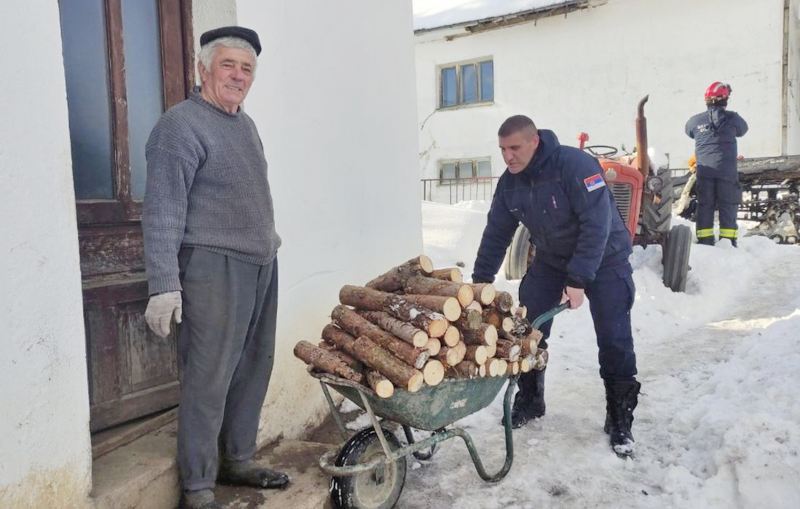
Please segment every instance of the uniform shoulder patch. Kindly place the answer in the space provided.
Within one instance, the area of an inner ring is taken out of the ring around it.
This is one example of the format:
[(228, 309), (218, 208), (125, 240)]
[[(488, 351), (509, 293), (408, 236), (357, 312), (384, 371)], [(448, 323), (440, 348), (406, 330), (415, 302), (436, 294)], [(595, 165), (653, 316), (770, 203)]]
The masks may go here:
[(586, 188), (589, 192), (599, 189), (606, 186), (605, 181), (599, 173), (586, 178), (583, 181)]

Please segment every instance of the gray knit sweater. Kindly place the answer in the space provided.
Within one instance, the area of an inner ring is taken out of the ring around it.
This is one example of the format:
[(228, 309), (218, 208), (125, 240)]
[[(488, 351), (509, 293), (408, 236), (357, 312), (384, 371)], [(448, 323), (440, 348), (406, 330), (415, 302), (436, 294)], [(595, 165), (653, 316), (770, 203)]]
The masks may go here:
[(262, 145), (253, 120), (240, 110), (235, 114), (230, 114), (205, 101), (196, 91), (190, 97), (164, 113), (152, 131), (146, 146), (147, 180), (142, 219), (145, 250), (145, 261), (150, 295), (180, 290), (178, 255), (181, 246), (198, 247), (226, 255), (249, 263), (265, 265), (273, 261), (281, 241), (275, 230), (273, 206), (267, 175), (267, 165)]

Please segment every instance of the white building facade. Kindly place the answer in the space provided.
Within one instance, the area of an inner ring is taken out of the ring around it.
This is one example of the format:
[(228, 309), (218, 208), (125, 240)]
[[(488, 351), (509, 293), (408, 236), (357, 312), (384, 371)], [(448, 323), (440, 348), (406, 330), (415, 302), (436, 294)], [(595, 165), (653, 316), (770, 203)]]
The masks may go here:
[[(421, 174), (423, 179), (499, 175), (506, 169), (497, 147), (496, 131), (503, 119), (515, 114), (529, 115), (539, 127), (553, 130), (563, 144), (578, 145), (578, 134), (585, 131), (590, 136), (588, 144), (605, 144), (632, 150), (635, 145), (634, 122), (638, 100), (649, 94), (645, 112), (648, 123), (649, 143), (672, 167), (683, 168), (694, 147), (684, 132), (685, 120), (704, 109), (703, 92), (708, 85), (717, 80), (731, 83), (733, 91), (728, 108), (739, 112), (749, 123), (750, 132), (739, 141), (739, 154), (748, 157), (800, 153), (800, 2), (796, 0), (670, 0), (580, 0), (558, 3), (521, 13), (416, 30), (416, 60)], [(454, 194), (453, 185), (431, 182), (426, 199), (447, 202)]]
[[(99, 175), (109, 183), (109, 198), (95, 197), (76, 168), (76, 124), (106, 130), (105, 122), (76, 118), (68, 68), (79, 69), (87, 60), (71, 61), (65, 18), (76, 2), (34, 0), (21, 9), (12, 1), (0, 5), (0, 39), (7, 50), (3, 61), (11, 72), (0, 83), (0, 107), (5, 121), (0, 126), (0, 288), (0, 459), (0, 507), (92, 507), (92, 430), (136, 415), (123, 402), (97, 403), (106, 367), (133, 392), (151, 371), (169, 375), (162, 384), (167, 400), (175, 395), (174, 346), (168, 342), (156, 343), (145, 329), (141, 315), (147, 300), (139, 267), (137, 208), (136, 144), (150, 129), (133, 124), (140, 112), (115, 100), (106, 103), (114, 123), (114, 175)], [(183, 22), (184, 47), (196, 49), (199, 34), (214, 27), (237, 23), (259, 31), (264, 49), (246, 108), (257, 124), (266, 149), (278, 231), (281, 236), (278, 340), (273, 374), (258, 441), (263, 444), (280, 437), (301, 437), (328, 413), (319, 386), (291, 352), (298, 339), (317, 341), (344, 284), (365, 282), (390, 266), (422, 252), (416, 157), (417, 147), (411, 3), (353, 0), (347, 8), (362, 14), (342, 17), (339, 5), (321, 0), (262, 2), (255, 0), (159, 0), (155, 4), (160, 21), (171, 15)], [(130, 104), (139, 91), (132, 67), (138, 55), (109, 47), (99, 58), (112, 70), (98, 81), (110, 84), (115, 95), (124, 80)], [(105, 295), (124, 290), (106, 316), (91, 293), (101, 285)], [(96, 0), (93, 12), (115, 16), (121, 2)], [(162, 77), (166, 96), (186, 93), (166, 79), (181, 78), (179, 73)], [(109, 337), (123, 336), (134, 343), (126, 358)], [(128, 259), (109, 257), (99, 264), (85, 253), (127, 253)], [(88, 214), (121, 203), (125, 216)], [(122, 22), (135, 18), (147, 23), (143, 11), (126, 11), (122, 2)], [(95, 30), (114, 41), (115, 18)], [(163, 41), (176, 34), (161, 27), (162, 58), (171, 53)], [(110, 240), (95, 250), (99, 230)], [(113, 181), (131, 168), (130, 180)], [(120, 54), (129, 59), (127, 67), (119, 64)], [(99, 327), (104, 315), (112, 326)], [(119, 133), (130, 135), (120, 146)], [(113, 74), (124, 66), (129, 74)]]

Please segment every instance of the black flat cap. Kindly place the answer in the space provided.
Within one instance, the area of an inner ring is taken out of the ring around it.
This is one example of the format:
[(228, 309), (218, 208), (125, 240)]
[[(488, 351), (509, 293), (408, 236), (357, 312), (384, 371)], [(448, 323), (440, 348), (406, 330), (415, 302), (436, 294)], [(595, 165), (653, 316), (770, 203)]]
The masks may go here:
[(261, 51), (261, 47), (258, 35), (254, 30), (243, 27), (235, 26), (226, 26), (207, 31), (200, 36), (200, 45), (203, 46), (212, 41), (224, 37), (235, 37), (246, 41), (252, 46), (256, 53), (256, 55), (259, 55)]

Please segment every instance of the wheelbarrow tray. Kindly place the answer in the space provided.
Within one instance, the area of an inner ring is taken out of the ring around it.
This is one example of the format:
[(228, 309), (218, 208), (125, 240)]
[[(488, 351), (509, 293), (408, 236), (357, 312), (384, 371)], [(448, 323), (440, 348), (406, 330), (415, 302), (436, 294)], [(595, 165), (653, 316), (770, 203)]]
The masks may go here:
[(346, 398), (365, 410), (361, 395), (367, 399), (374, 413), (379, 417), (420, 430), (431, 431), (443, 428), (486, 407), (493, 401), (508, 379), (504, 376), (466, 379), (446, 379), (436, 386), (425, 386), (413, 393), (397, 388), (390, 398), (380, 398), (371, 389), (340, 378), (323, 373), (312, 373), (312, 375), (327, 383)]

